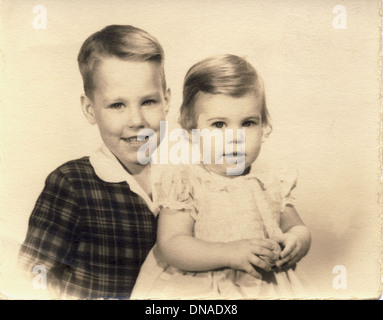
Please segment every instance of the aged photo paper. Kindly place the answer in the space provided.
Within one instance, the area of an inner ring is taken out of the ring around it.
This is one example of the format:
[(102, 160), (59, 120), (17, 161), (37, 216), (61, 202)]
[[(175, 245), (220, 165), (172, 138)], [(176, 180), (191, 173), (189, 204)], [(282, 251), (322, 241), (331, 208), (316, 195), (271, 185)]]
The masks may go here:
[[(247, 59), (263, 77), (267, 103), (274, 129), (262, 147), (261, 161), (272, 164), (297, 168), (298, 175), (295, 206), (312, 236), (311, 250), (298, 264), (308, 280), (310, 294), (306, 299), (380, 299), (382, 290), (382, 118), (381, 1), (339, 0), (308, 1), (300, 0), (263, 0), (153, 1), (94, 0), (72, 1), (46, 0), (0, 0), (0, 73), (0, 295), (1, 299), (32, 299), (45, 289), (43, 281), (19, 282), (17, 276), (17, 256), (27, 232), (28, 220), (48, 174), (65, 162), (87, 156), (99, 148), (102, 141), (96, 126), (91, 126), (82, 114), (80, 98), (84, 90), (77, 63), (77, 55), (84, 40), (91, 34), (112, 24), (131, 25), (143, 29), (155, 36), (164, 47), (166, 80), (172, 94), (168, 119), (171, 128), (177, 128), (183, 81), (187, 70), (198, 61), (215, 54), (233, 54)], [(36, 277), (42, 276), (37, 270)]]

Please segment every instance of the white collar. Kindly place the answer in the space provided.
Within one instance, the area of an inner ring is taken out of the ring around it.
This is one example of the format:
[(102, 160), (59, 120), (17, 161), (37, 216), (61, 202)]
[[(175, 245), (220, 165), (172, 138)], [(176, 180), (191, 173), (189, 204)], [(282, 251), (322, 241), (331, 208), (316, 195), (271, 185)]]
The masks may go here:
[(113, 153), (109, 150), (105, 144), (101, 144), (103, 145), (89, 157), (90, 162), (94, 169), (97, 176), (102, 180), (106, 182), (113, 183), (118, 183), (126, 181), (132, 191), (139, 195), (146, 203), (155, 216), (158, 212), (158, 210), (151, 199), (138, 183), (134, 177), (128, 172), (124, 168)]

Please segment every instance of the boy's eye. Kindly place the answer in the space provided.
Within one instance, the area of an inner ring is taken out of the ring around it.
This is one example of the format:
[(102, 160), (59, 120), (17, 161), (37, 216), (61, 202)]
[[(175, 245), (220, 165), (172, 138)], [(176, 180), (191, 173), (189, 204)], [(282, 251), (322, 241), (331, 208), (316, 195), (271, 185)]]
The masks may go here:
[(149, 106), (157, 103), (157, 100), (153, 99), (146, 99), (148, 100), (144, 100), (142, 103), (143, 106)]
[(124, 104), (122, 103), (114, 103), (110, 105), (110, 108), (115, 109), (120, 109), (124, 107)]
[(220, 128), (219, 129), (224, 127), (225, 125), (225, 123), (221, 121), (217, 121), (217, 122), (212, 123), (212, 126), (216, 128)]
[(249, 120), (242, 123), (243, 128), (244, 127), (250, 127), (258, 124), (258, 122), (251, 120)]

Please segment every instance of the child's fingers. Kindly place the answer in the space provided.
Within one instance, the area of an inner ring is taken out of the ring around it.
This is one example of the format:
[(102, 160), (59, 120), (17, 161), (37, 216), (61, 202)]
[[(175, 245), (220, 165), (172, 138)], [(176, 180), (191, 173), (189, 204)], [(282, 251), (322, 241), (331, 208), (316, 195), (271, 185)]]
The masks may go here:
[(294, 255), (291, 259), (291, 264), (295, 264), (299, 262), (303, 257), (303, 256), (299, 249), (297, 248)]
[(299, 257), (298, 255), (299, 251), (297, 247), (295, 247), (290, 253), (286, 255), (277, 262), (276, 265), (277, 267), (281, 267), (287, 264), (290, 265), (292, 265), (299, 261)]
[(296, 244), (293, 242), (287, 242), (280, 255), (281, 259), (283, 259), (292, 253), (296, 248)]
[(266, 257), (270, 259), (271, 260), (277, 260), (279, 257), (278, 252), (273, 251), (270, 249), (265, 248), (263, 247), (255, 246), (251, 248), (251, 252), (253, 255)]
[(246, 268), (245, 271), (249, 274), (255, 278), (260, 279), (262, 279), (262, 277), (261, 273), (256, 270), (250, 263)]
[(289, 251), (290, 252), (284, 254), (283, 257), (281, 254), (281, 257), (277, 264), (283, 265), (285, 263), (291, 260), (296, 256), (297, 252), (294, 250), (293, 250)]
[(257, 262), (257, 259), (254, 259), (254, 257), (250, 256), (248, 260), (243, 266), (242, 270), (256, 278), (261, 279), (262, 277), (260, 270), (261, 269), (262, 261), (261, 262), (259, 258)]
[(250, 255), (248, 259), (249, 263), (251, 263), (252, 268), (256, 267), (265, 271), (271, 271), (271, 267), (270, 263), (266, 260), (256, 255)]
[(251, 252), (255, 255), (259, 256), (263, 256), (266, 257), (271, 260), (275, 260), (275, 261), (279, 259), (280, 252), (280, 248), (279, 244), (273, 241), (266, 241), (264, 242), (252, 242)]
[(294, 268), (299, 261), (300, 261), (300, 257), (297, 256), (292, 259), (288, 261), (281, 264), (280, 266), (276, 265), (277, 269), (282, 270), (287, 270), (291, 268)]
[(284, 266), (290, 262), (290, 257), (291, 257), (290, 255), (288, 256), (283, 259), (277, 261), (275, 265), (276, 265), (277, 268), (283, 267)]

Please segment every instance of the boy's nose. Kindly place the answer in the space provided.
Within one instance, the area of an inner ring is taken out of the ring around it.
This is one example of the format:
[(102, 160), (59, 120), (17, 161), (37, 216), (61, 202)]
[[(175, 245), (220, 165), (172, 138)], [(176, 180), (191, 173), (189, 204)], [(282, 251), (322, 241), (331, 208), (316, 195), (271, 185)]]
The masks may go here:
[(139, 108), (132, 108), (131, 111), (128, 116), (128, 124), (130, 128), (143, 128), (144, 126), (144, 118), (142, 114), (142, 110)]

